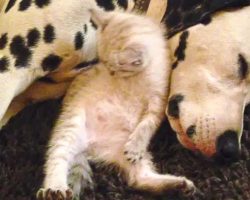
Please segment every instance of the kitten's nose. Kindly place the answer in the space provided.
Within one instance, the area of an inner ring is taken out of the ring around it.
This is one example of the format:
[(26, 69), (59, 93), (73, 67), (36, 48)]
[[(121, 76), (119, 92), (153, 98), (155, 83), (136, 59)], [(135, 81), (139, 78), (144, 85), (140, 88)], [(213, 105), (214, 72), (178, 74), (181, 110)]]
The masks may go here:
[(236, 161), (239, 157), (240, 151), (239, 140), (238, 142), (237, 132), (229, 130), (225, 132), (217, 139), (216, 150), (216, 156), (219, 162), (220, 161), (227, 161), (231, 162), (232, 161)]

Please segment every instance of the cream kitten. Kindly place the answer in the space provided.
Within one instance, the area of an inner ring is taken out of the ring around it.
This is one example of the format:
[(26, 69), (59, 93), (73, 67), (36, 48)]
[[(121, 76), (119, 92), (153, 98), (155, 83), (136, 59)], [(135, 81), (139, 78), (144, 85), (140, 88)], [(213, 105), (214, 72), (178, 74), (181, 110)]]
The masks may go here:
[(170, 70), (169, 57), (164, 36), (164, 32), (160, 26), (147, 18), (126, 13), (114, 12), (105, 12), (101, 10), (93, 10), (92, 15), (93, 20), (98, 26), (98, 39), (97, 46), (100, 63), (94, 68), (88, 72), (84, 72), (76, 78), (68, 92), (65, 99), (62, 112), (54, 130), (49, 146), (48, 154), (45, 171), (44, 189), (39, 190), (37, 195), (38, 199), (71, 199), (79, 195), (81, 187), (88, 182), (91, 186), (91, 172), (88, 160), (113, 164), (118, 167), (125, 174), (128, 184), (137, 189), (155, 192), (161, 192), (171, 189), (181, 189), (185, 192), (194, 192), (194, 184), (184, 177), (178, 177), (170, 175), (162, 175), (157, 173), (152, 163), (150, 154), (147, 150), (150, 140), (156, 131), (164, 115), (167, 99)]

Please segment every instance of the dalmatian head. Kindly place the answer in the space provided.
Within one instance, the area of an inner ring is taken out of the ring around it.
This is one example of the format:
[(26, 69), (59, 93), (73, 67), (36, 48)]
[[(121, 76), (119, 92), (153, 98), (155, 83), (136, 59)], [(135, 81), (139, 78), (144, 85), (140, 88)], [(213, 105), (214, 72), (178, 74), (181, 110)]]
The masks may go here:
[(170, 124), (177, 134), (178, 139), (182, 145), (194, 151), (197, 151), (208, 157), (216, 157), (225, 160), (235, 160), (238, 156), (240, 152), (240, 143), (243, 126), (243, 114), (245, 106), (249, 101), (250, 86), (249, 84), (248, 65), (250, 61), (250, 37), (246, 30), (250, 30), (250, 26), (248, 20), (250, 17), (250, 7), (246, 7), (238, 10), (222, 12), (215, 16), (209, 24), (200, 24), (192, 27), (182, 32), (171, 39), (170, 42), (173, 61), (173, 70), (171, 80), (170, 92), (168, 104), (166, 112), (169, 118)]

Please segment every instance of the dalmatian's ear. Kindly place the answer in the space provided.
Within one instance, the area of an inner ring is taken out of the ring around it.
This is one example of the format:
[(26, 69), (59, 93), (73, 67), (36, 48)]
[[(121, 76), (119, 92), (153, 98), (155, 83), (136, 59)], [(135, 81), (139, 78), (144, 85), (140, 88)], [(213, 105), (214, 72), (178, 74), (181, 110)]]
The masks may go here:
[(111, 16), (110, 12), (107, 12), (101, 9), (90, 9), (91, 16), (91, 20), (96, 24), (98, 28), (102, 28), (103, 29), (108, 23), (111, 18)]

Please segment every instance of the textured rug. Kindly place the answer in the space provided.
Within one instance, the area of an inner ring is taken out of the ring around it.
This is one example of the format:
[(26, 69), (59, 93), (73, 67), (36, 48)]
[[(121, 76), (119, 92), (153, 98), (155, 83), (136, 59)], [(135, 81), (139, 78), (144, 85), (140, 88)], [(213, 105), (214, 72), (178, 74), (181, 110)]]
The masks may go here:
[[(193, 180), (201, 192), (193, 197), (186, 198), (175, 192), (159, 196), (153, 196), (147, 193), (138, 192), (127, 187), (122, 177), (115, 172), (104, 167), (93, 165), (95, 186), (93, 190), (87, 190), (81, 199), (84, 200), (190, 200), (250, 200), (250, 134), (249, 130), (250, 126), (250, 109), (248, 108), (245, 115), (245, 129), (242, 141), (242, 154), (240, 160), (236, 163), (220, 165), (213, 162), (210, 162), (198, 157), (181, 147), (176, 141), (174, 133), (170, 129), (168, 123), (164, 121), (160, 129), (153, 140), (150, 148), (153, 153), (157, 168), (162, 173), (169, 173), (177, 175), (184, 175)], [(28, 107), (22, 112), (12, 119), (8, 125), (4, 127), (0, 133), (0, 200), (31, 200), (35, 199), (35, 193), (41, 185), (43, 178), (43, 173), (44, 155), (51, 129), (60, 110), (60, 101), (50, 101)]]

